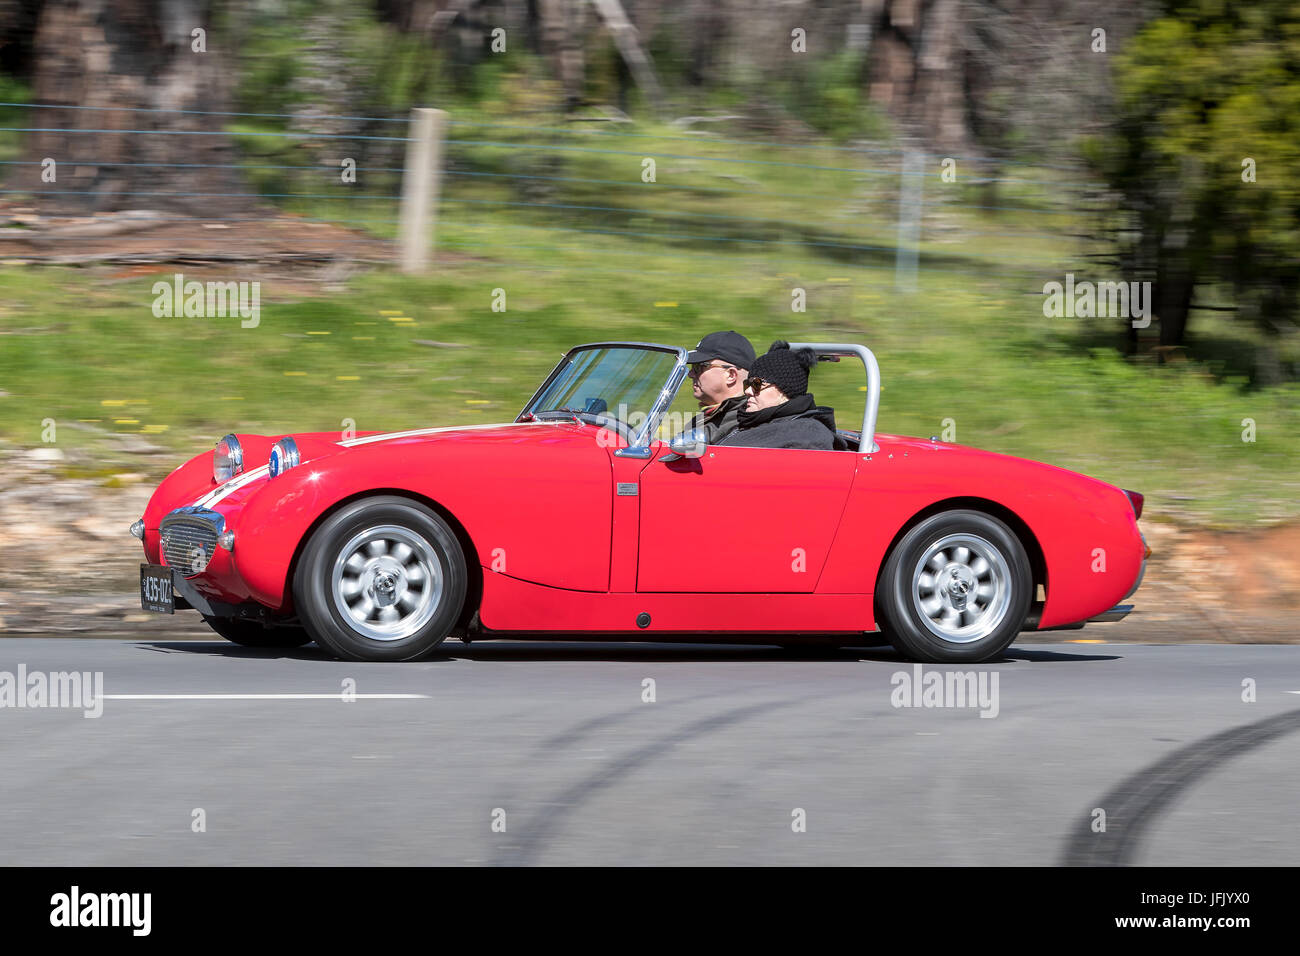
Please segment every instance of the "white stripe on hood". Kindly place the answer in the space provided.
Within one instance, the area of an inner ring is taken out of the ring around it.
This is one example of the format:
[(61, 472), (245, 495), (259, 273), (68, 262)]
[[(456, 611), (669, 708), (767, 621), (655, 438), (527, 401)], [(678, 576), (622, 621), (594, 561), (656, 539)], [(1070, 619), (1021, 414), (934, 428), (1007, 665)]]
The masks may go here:
[[(344, 447), (390, 441), (412, 437), (418, 437), (450, 431), (471, 431), (505, 427), (509, 425), (538, 424), (534, 422), (514, 422), (464, 426), (448, 426), (378, 434), (345, 440), (336, 443)], [(211, 508), (231, 494), (269, 474), (269, 465), (265, 465), (239, 475), (222, 485), (214, 489), (193, 503), (196, 507)]]

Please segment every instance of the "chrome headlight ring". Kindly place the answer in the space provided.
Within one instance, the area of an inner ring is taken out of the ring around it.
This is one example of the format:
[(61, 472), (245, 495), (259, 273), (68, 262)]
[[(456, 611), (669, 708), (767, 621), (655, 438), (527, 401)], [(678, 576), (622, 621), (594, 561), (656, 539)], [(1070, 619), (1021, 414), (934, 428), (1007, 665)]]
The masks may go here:
[(295, 441), (290, 437), (286, 437), (277, 441), (272, 447), (268, 464), (268, 473), (271, 478), (275, 478), (290, 468), (297, 466), (300, 461), (300, 453)]
[(217, 485), (223, 484), (244, 471), (244, 457), (242, 447), (234, 434), (228, 434), (216, 443), (213, 459), (213, 478)]

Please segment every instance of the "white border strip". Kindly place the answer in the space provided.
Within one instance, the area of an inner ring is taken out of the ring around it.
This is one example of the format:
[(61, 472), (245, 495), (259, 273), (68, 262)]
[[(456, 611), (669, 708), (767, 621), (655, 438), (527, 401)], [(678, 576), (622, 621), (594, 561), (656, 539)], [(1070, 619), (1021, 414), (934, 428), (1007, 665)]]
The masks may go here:
[(431, 695), (419, 694), (377, 694), (307, 693), (305, 694), (105, 694), (100, 697), (105, 700), (144, 701), (171, 700), (309, 700), (323, 699), (348, 702), (359, 699), (432, 699)]

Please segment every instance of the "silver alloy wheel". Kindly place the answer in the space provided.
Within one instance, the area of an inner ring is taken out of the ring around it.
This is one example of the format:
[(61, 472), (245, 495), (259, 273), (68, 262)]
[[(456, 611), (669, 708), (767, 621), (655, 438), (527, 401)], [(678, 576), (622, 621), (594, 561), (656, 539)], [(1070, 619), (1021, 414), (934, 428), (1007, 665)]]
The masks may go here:
[(353, 536), (339, 551), (331, 573), (331, 591), (336, 608), (350, 627), (362, 636), (381, 641), (399, 640), (418, 632), (432, 618), (442, 599), (444, 584), (441, 563), (433, 546), (420, 534), (396, 525), (382, 525), (366, 529)]
[(992, 633), (1005, 618), (1011, 600), (1012, 576), (1006, 559), (997, 547), (984, 538), (974, 534), (960, 533), (948, 535), (931, 544), (917, 563), (912, 578), (913, 603), (928, 631), (946, 641), (961, 644), (977, 641)]

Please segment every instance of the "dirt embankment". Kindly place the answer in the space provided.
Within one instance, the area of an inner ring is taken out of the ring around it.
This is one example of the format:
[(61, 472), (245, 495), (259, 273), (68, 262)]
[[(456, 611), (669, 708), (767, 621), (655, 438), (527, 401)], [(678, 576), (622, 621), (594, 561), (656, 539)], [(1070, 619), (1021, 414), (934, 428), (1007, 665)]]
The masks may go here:
[[(159, 476), (175, 463), (170, 456), (136, 438), (125, 437), (113, 460), (121, 470), (92, 477), (69, 477), (78, 465), (53, 448), (25, 449), (0, 445), (0, 634), (29, 633), (119, 634), (196, 622), (194, 615), (181, 615), (172, 621), (140, 613), (136, 592), (142, 550), (127, 528), (142, 512)], [(1041, 635), (1052, 640), (1296, 642), (1300, 615), (1300, 523), (1234, 533), (1214, 532), (1151, 521), (1141, 523), (1153, 553), (1142, 587), (1131, 600), (1138, 610), (1124, 622)]]
[(78, 217), (40, 214), (35, 207), (0, 200), (0, 260), (17, 263), (81, 264), (95, 262), (142, 263), (254, 263), (258, 264), (388, 262), (394, 258), (394, 243), (338, 223), (313, 220), (267, 208), (240, 218), (194, 218), (164, 210), (143, 209)]
[[(1209, 531), (1144, 520), (1142, 529), (1153, 551), (1142, 586), (1130, 601), (1137, 607), (1125, 630), (1146, 631), (1156, 639), (1181, 639), (1165, 632), (1183, 628), (1186, 640), (1208, 640), (1239, 643), (1300, 641), (1300, 522), (1238, 532)], [(1114, 625), (1087, 629), (1079, 635), (1104, 637)]]

